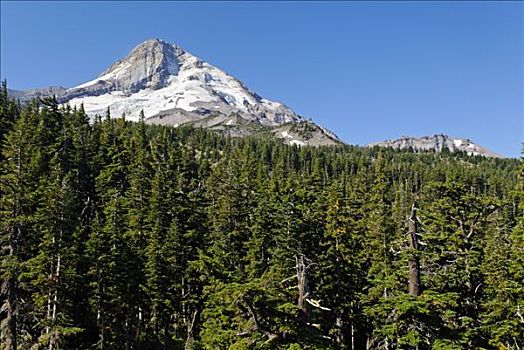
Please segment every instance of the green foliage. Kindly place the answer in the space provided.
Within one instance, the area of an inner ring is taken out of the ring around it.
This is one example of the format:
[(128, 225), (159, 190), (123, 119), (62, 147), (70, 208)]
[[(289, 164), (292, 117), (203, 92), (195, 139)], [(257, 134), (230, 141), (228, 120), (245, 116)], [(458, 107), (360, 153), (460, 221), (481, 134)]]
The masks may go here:
[[(97, 117), (90, 122), (82, 108), (60, 107), (55, 99), (37, 100), (23, 107), (8, 98), (5, 83), (0, 92), (0, 137), (1, 145), (0, 227), (2, 292), (2, 320), (0, 333), (2, 349), (305, 349), (403, 349), (522, 348), (524, 336), (524, 169), (520, 160), (490, 159), (447, 152), (441, 154), (351, 147), (291, 147), (269, 137), (230, 138), (201, 129), (147, 125), (142, 117), (136, 124), (123, 118)], [(416, 199), (420, 245), (409, 249), (406, 220)], [(416, 258), (420, 263), (421, 292), (417, 296), (408, 294), (408, 264)], [(289, 126), (306, 139), (312, 126), (308, 122)]]

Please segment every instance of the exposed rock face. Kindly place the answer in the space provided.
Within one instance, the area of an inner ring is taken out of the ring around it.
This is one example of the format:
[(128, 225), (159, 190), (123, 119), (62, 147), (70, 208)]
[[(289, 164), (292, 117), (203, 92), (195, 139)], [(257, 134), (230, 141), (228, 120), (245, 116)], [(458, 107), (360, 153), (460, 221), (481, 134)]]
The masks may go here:
[(182, 50), (175, 46), (160, 40), (149, 40), (135, 47), (130, 54), (123, 59), (118, 61), (105, 71), (96, 79), (76, 87), (76, 90), (82, 90), (88, 92), (92, 96), (96, 96), (103, 93), (113, 91), (122, 91), (126, 93), (135, 93), (143, 89), (148, 88), (156, 90), (167, 86), (169, 77), (178, 73), (179, 67), (177, 56), (177, 50), (180, 54)]
[(20, 90), (16, 90), (8, 89), (9, 95), (16, 99), (18, 99), (22, 102), (36, 98), (56, 95), (61, 101), (60, 97), (68, 92), (68, 88), (58, 86), (60, 87), (51, 87), (32, 89), (22, 91)]
[(385, 147), (389, 147), (401, 149), (407, 149), (411, 148), (415, 150), (440, 152), (446, 148), (452, 152), (460, 151), (465, 152), (470, 155), (480, 155), (490, 157), (496, 157), (500, 158), (503, 157), (487, 149), (472, 142), (471, 140), (462, 138), (455, 138), (442, 134), (437, 134), (432, 136), (414, 137), (403, 136), (397, 139), (369, 144), (368, 147), (378, 146)]

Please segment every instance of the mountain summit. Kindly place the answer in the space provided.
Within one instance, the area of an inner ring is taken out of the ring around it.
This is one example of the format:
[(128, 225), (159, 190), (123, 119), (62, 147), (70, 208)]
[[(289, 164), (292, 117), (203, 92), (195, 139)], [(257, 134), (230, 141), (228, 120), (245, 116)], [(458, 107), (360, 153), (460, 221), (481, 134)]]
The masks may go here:
[(141, 108), (149, 118), (161, 115), (170, 119), (162, 121), (168, 124), (179, 124), (187, 121), (188, 116), (199, 117), (214, 113), (225, 115), (237, 113), (245, 119), (259, 121), (264, 124), (277, 125), (286, 122), (295, 122), (303, 119), (283, 104), (264, 99), (248, 89), (238, 80), (181, 48), (158, 39), (148, 40), (134, 48), (126, 57), (115, 63), (95, 79), (71, 89), (68, 101), (71, 104), (83, 103), (88, 114), (102, 114), (108, 106), (114, 115), (126, 114), (131, 119), (137, 118)]
[(159, 39), (152, 40), (148, 40), (134, 48), (130, 54), (123, 59), (116, 62), (104, 72), (96, 79), (76, 87), (78, 89), (85, 89), (91, 91), (122, 91), (130, 93), (135, 93), (145, 88), (150, 88), (155, 90), (166, 87), (170, 76), (178, 75), (179, 67), (178, 55), (182, 50)]
[(92, 117), (96, 115), (104, 115), (109, 107), (113, 117), (125, 114), (129, 120), (137, 120), (142, 109), (148, 123), (178, 126), (185, 123), (226, 133), (233, 136), (243, 136), (258, 133), (269, 134), (282, 139), (289, 144), (308, 145), (323, 145), (336, 144), (341, 142), (335, 134), (305, 119), (283, 104), (263, 98), (249, 89), (237, 79), (177, 46), (158, 39), (152, 39), (144, 42), (135, 47), (127, 56), (113, 64), (96, 78), (73, 88), (53, 87), (24, 91), (14, 91), (13, 95), (22, 100), (43, 96), (55, 95), (61, 103), (68, 103), (72, 106), (83, 104), (86, 113)]

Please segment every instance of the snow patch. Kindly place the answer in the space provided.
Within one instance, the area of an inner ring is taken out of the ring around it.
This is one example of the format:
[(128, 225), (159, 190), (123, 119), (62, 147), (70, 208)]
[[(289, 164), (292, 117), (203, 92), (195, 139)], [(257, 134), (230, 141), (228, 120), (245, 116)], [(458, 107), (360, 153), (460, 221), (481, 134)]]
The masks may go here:
[(289, 131), (284, 131), (281, 133), (284, 138), (293, 138), (293, 136), (292, 136), (287, 132)]
[(290, 140), (290, 145), (294, 145), (303, 146), (305, 145), (305, 142), (298, 140), (292, 140), (291, 142)]

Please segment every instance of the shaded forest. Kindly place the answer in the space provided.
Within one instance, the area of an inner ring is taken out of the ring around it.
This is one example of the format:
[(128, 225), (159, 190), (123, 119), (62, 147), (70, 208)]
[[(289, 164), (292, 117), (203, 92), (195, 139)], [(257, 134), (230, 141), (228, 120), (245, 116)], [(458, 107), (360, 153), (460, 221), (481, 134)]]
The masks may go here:
[(519, 349), (524, 348), (524, 168), (519, 160), (473, 157), (460, 153), (426, 153), (346, 146), (312, 148), (289, 146), (270, 138), (230, 138), (201, 129), (149, 125), (104, 115), (90, 121), (82, 108), (60, 107), (54, 99), (35, 100), (23, 107), (8, 98), (5, 83), (0, 94), (0, 154), (1, 332), (1, 350), (30, 349)]

